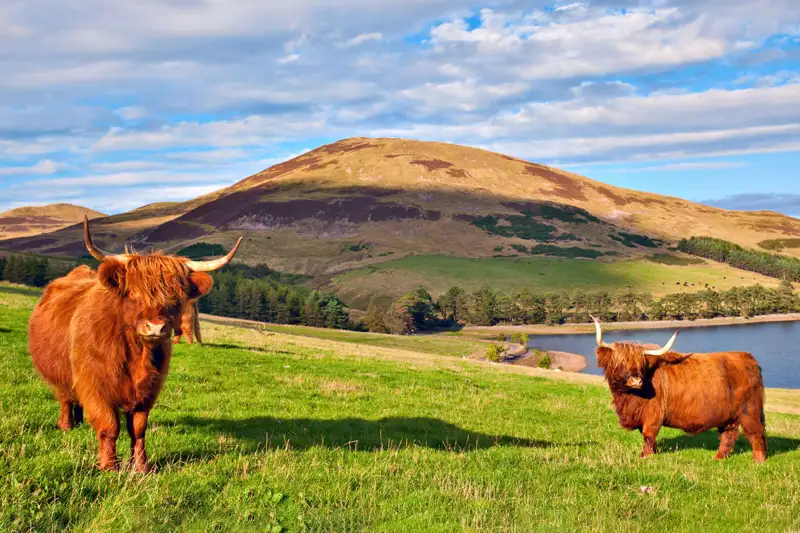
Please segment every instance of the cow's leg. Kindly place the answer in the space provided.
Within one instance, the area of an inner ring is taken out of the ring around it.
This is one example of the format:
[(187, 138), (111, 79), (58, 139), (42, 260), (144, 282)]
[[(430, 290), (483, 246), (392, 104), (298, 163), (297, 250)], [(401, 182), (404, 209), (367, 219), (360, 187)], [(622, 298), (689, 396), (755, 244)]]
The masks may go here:
[(720, 445), (717, 454), (713, 457), (716, 460), (727, 458), (733, 450), (736, 441), (739, 435), (739, 427), (737, 423), (733, 423), (728, 425), (719, 427), (718, 429), (720, 433)]
[(742, 428), (750, 443), (753, 449), (753, 459), (757, 464), (766, 461), (767, 451), (767, 446), (765, 426), (762, 410), (751, 409), (747, 409), (741, 417), (741, 422)]
[(88, 420), (96, 433), (99, 447), (99, 468), (103, 470), (118, 470), (119, 464), (116, 452), (116, 442), (118, 438), (120, 429), (120, 424), (119, 415), (116, 409), (109, 405), (99, 403), (85, 402), (84, 407)]
[(58, 399), (60, 406), (60, 415), (58, 421), (58, 426), (61, 430), (68, 431), (74, 428), (75, 423), (73, 415), (72, 403), (68, 397), (59, 395)]
[(652, 424), (643, 426), (642, 433), (644, 440), (644, 446), (641, 455), (642, 459), (653, 454), (657, 453), (656, 439), (660, 429), (660, 425)]
[(145, 446), (145, 434), (149, 413), (146, 411), (135, 411), (132, 413), (127, 413), (126, 422), (128, 433), (131, 439), (131, 450), (132, 464), (135, 469), (140, 472), (147, 473), (151, 472), (152, 468), (148, 462)]

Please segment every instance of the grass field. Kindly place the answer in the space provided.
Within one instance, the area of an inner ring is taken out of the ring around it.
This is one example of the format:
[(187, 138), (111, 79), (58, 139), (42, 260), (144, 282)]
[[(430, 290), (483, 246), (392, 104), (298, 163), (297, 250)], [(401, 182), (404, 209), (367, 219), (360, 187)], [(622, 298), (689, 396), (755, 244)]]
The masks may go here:
[(710, 262), (704, 264), (668, 265), (646, 260), (633, 260), (606, 262), (572, 259), (542, 258), (460, 258), (445, 256), (413, 256), (355, 270), (336, 276), (331, 283), (332, 289), (349, 304), (364, 307), (372, 294), (386, 294), (395, 296), (424, 285), (432, 294), (440, 294), (455, 284), (471, 291), (487, 285), (496, 290), (509, 291), (526, 288), (532, 291), (604, 290), (615, 293), (629, 286), (638, 291), (648, 291), (657, 296), (677, 292), (702, 290), (706, 283), (721, 290), (758, 283), (768, 286), (778, 286), (778, 280), (735, 269), (726, 265)]
[(238, 323), (245, 327), (255, 327), (259, 330), (331, 341), (387, 348), (395, 348), (431, 354), (451, 356), (468, 356), (478, 354), (483, 355), (487, 347), (485, 343), (463, 337), (459, 334), (433, 334), (410, 336), (401, 336), (291, 325), (251, 323), (244, 321), (228, 319), (217, 317), (204, 317), (218, 324)]
[[(718, 438), (712, 433), (691, 437), (667, 429), (659, 436), (661, 454), (640, 461), (641, 436), (621, 430), (609, 405), (608, 389), (588, 382), (570, 383), (563, 374), (470, 362), (439, 355), (204, 323), (206, 346), (178, 345), (167, 384), (151, 417), (147, 447), (159, 471), (151, 475), (103, 473), (93, 468), (97, 444), (86, 424), (67, 434), (56, 429), (57, 405), (32, 368), (26, 349), (25, 330), (33, 299), (29, 294), (0, 290), (0, 531), (331, 531), (518, 531), (791, 531), (800, 529), (800, 417), (769, 411), (767, 419), (771, 457), (757, 467), (743, 438), (729, 461), (712, 461)], [(781, 402), (798, 401), (795, 392), (781, 391)], [(127, 458), (127, 437), (120, 437), (119, 450)], [(542, 379), (539, 375), (559, 376), (561, 380)]]

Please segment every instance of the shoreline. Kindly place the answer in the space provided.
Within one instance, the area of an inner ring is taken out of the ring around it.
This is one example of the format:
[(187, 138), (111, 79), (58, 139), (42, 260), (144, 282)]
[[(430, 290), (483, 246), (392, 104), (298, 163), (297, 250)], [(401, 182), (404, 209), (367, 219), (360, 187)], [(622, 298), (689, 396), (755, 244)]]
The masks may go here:
[[(582, 373), (587, 366), (587, 361), (585, 357), (578, 354), (568, 352), (549, 350), (540, 350), (538, 351), (549, 356), (551, 360), (551, 370), (575, 373)], [(529, 367), (537, 367), (538, 363), (538, 358), (531, 357), (533, 350), (529, 350), (527, 356), (519, 358), (509, 362), (510, 364)]]
[[(655, 329), (679, 329), (705, 327), (743, 325), (765, 323), (775, 323), (800, 321), (800, 313), (783, 314), (763, 315), (750, 318), (736, 317), (721, 317), (709, 319), (650, 321), (618, 322), (603, 322), (604, 331), (638, 330)], [(546, 325), (507, 325), (485, 326), (466, 326), (462, 331), (467, 334), (488, 333), (524, 333), (542, 335), (593, 334), (595, 330), (594, 323), (582, 323), (580, 324)]]

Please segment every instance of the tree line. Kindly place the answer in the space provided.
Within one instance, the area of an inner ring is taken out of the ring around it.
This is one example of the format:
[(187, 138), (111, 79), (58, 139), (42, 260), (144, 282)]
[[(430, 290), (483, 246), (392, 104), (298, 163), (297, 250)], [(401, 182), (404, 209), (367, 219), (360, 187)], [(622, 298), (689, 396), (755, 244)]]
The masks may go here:
[[(700, 318), (731, 317), (800, 312), (800, 301), (791, 283), (785, 278), (776, 290), (757, 285), (721, 291), (710, 289), (694, 293), (678, 293), (656, 298), (649, 294), (629, 289), (614, 295), (604, 291), (535, 293), (525, 290), (509, 293), (494, 290), (487, 286), (471, 293), (455, 285), (435, 300), (425, 288), (409, 292), (394, 301), (373, 297), (362, 319), (351, 321), (347, 307), (335, 295), (303, 287), (304, 276), (282, 274), (264, 265), (255, 266), (231, 265), (227, 270), (216, 272), (213, 290), (198, 302), (199, 310), (204, 313), (273, 323), (344, 329), (356, 329), (403, 334), (457, 325), (544, 324), (586, 323), (592, 314), (605, 322), (665, 320), (692, 320)], [(33, 256), (12, 255), (0, 258), (0, 280), (41, 287), (80, 264), (98, 264), (92, 260), (65, 261)]]
[[(197, 303), (201, 312), (227, 317), (247, 319), (282, 324), (291, 324), (343, 329), (354, 327), (349, 320), (347, 308), (335, 295), (309, 289), (298, 284), (305, 280), (305, 276), (280, 273), (263, 264), (253, 267), (242, 265), (231, 265), (225, 270), (214, 273), (215, 282), (211, 292)], [(0, 258), (0, 280), (36, 287), (43, 287), (53, 280), (64, 275), (80, 264), (88, 264), (95, 269), (99, 264), (93, 259), (82, 258), (74, 261), (52, 259), (28, 255), (12, 255)]]
[(79, 263), (73, 261), (53, 260), (43, 257), (16, 254), (0, 258), (0, 280), (36, 287), (43, 287), (53, 280), (66, 274)]
[(682, 239), (678, 244), (678, 249), (683, 252), (697, 256), (728, 264), (733, 267), (780, 279), (787, 279), (791, 281), (800, 282), (800, 259), (781, 255), (744, 248), (736, 244), (720, 239), (708, 237), (692, 237), (688, 239)]
[(590, 314), (606, 322), (629, 321), (681, 320), (723, 317), (749, 317), (761, 315), (800, 312), (800, 300), (790, 282), (784, 280), (776, 290), (759, 285), (733, 288), (726, 291), (706, 290), (694, 293), (678, 293), (654, 299), (650, 294), (627, 290), (615, 295), (603, 291), (562, 293), (533, 293), (527, 290), (506, 294), (486, 287), (474, 292), (468, 292), (459, 287), (452, 287), (435, 301), (424, 288), (407, 293), (388, 305), (373, 297), (363, 321), (369, 331), (405, 334), (444, 326), (463, 325), (491, 326), (501, 324), (505, 325), (586, 323), (591, 321)]
[[(215, 283), (210, 293), (198, 301), (199, 312), (221, 316), (281, 324), (289, 324), (341, 329), (352, 328), (346, 307), (335, 295), (293, 284), (281, 283), (282, 275), (263, 266), (252, 268), (239, 266), (229, 271), (217, 271), (214, 276)], [(260, 270), (261, 276), (257, 276)]]

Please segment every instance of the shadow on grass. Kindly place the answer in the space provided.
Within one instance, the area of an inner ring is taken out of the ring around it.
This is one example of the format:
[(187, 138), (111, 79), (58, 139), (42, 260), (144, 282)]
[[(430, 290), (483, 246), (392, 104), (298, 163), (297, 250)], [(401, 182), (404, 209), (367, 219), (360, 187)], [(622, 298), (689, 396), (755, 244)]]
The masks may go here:
[[(553, 443), (548, 441), (487, 434), (467, 430), (439, 419), (418, 417), (393, 417), (376, 420), (349, 418), (328, 420), (322, 419), (279, 419), (268, 417), (257, 417), (242, 419), (206, 419), (186, 416), (170, 425), (175, 428), (181, 428), (184, 432), (199, 429), (208, 434), (218, 434), (235, 437), (239, 442), (241, 453), (251, 453), (265, 449), (280, 449), (305, 450), (312, 447), (324, 447), (332, 449), (349, 449), (353, 451), (375, 451), (419, 446), (437, 450), (457, 452), (481, 450), (500, 446), (538, 448), (546, 448), (556, 446), (588, 446), (594, 442), (566, 443)], [(194, 452), (183, 452), (164, 457), (162, 463), (189, 462), (197, 459), (210, 457), (210, 453)]]
[[(715, 430), (692, 436), (686, 434), (666, 439), (659, 439), (658, 448), (660, 453), (672, 453), (685, 449), (702, 449), (707, 450), (711, 453), (715, 453), (719, 446), (719, 435)], [(800, 439), (772, 436), (768, 432), (767, 439), (768, 457), (792, 452), (797, 453), (800, 449)], [(732, 454), (746, 453), (744, 454), (752, 454), (752, 448), (744, 435), (740, 435)]]
[(30, 296), (41, 296), (43, 289), (22, 286), (0, 285), (0, 294), (8, 294)]
[(12, 333), (12, 330), (6, 328), (0, 327), (0, 333), (4, 333), (4, 334), (8, 333)]

